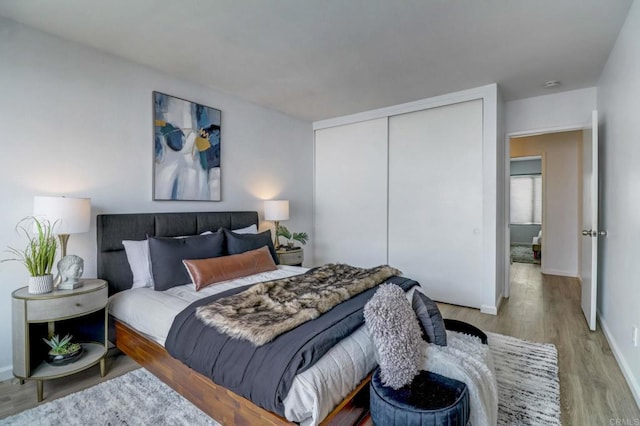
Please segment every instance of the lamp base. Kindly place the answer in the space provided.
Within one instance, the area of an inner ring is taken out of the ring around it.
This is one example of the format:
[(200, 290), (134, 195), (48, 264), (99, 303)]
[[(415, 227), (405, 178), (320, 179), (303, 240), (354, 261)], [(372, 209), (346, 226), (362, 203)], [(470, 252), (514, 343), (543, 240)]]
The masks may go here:
[(58, 234), (59, 241), (61, 252), (61, 259), (66, 256), (67, 246), (68, 241), (70, 236), (70, 234)]
[(275, 220), (274, 223), (275, 234), (274, 245), (275, 250), (281, 249), (280, 248), (280, 244), (278, 235), (279, 221)]

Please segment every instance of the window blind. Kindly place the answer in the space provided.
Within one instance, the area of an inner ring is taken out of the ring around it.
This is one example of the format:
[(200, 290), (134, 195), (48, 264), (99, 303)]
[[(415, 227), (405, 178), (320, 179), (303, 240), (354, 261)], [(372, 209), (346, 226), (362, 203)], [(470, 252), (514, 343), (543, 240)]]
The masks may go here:
[(541, 175), (521, 175), (521, 176), (511, 176), (511, 190), (510, 219), (512, 224), (541, 224), (542, 220), (542, 179)]

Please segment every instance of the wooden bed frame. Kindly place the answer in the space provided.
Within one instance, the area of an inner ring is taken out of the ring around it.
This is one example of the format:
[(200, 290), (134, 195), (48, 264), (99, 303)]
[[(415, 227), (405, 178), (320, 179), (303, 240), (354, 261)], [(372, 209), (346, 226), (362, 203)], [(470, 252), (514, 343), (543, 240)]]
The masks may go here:
[[(125, 324), (112, 317), (110, 317), (115, 329), (115, 345), (122, 351), (214, 419), (225, 425), (258, 425), (278, 426), (295, 424), (280, 416), (257, 406), (250, 401), (219, 385), (215, 384), (212, 380), (190, 368), (170, 355), (165, 348), (144, 336)], [(365, 425), (369, 420), (369, 390), (370, 374), (322, 421), (321, 425)]]
[[(258, 406), (247, 399), (215, 383), (209, 378), (193, 370), (172, 356), (160, 345), (111, 316), (110, 338), (119, 349), (217, 421), (225, 425), (293, 425), (288, 420)], [(142, 240), (150, 236), (165, 236), (196, 235), (208, 230), (213, 232), (219, 228), (237, 229), (258, 223), (258, 212), (190, 212), (186, 213), (153, 213), (97, 215), (98, 277), (107, 280), (111, 294), (130, 288), (133, 278), (121, 240)], [(362, 425), (370, 422), (369, 411), (369, 375), (323, 420), (322, 425)]]

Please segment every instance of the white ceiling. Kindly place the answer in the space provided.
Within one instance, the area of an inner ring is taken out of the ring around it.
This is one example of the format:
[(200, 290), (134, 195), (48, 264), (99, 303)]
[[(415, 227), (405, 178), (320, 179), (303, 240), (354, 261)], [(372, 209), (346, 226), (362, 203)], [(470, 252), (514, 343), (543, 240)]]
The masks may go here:
[(551, 93), (541, 85), (547, 80), (561, 80), (563, 84), (557, 91), (576, 89), (595, 85), (633, 0), (254, 0), (0, 0), (0, 14), (30, 26), (163, 71), (169, 74), (226, 92), (307, 120), (318, 120), (406, 102), (496, 82), (500, 85), (505, 101)]

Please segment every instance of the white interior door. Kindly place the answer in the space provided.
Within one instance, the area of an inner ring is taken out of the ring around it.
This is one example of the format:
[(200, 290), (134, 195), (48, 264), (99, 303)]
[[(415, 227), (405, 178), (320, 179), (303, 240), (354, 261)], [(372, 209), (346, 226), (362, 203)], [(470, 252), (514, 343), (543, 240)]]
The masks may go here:
[(590, 329), (596, 330), (596, 305), (597, 299), (598, 237), (605, 234), (598, 230), (598, 113), (593, 110), (591, 122), (583, 133), (583, 189), (582, 222), (581, 253), (581, 306)]
[(378, 119), (318, 130), (315, 133), (315, 152), (314, 265), (338, 262), (363, 267), (372, 267), (387, 263), (387, 117)]
[(483, 100), (471, 101), (389, 117), (389, 264), (401, 270), (405, 276), (416, 279), (433, 300), (473, 307), (481, 308), (483, 271), (482, 265), (483, 193)]

